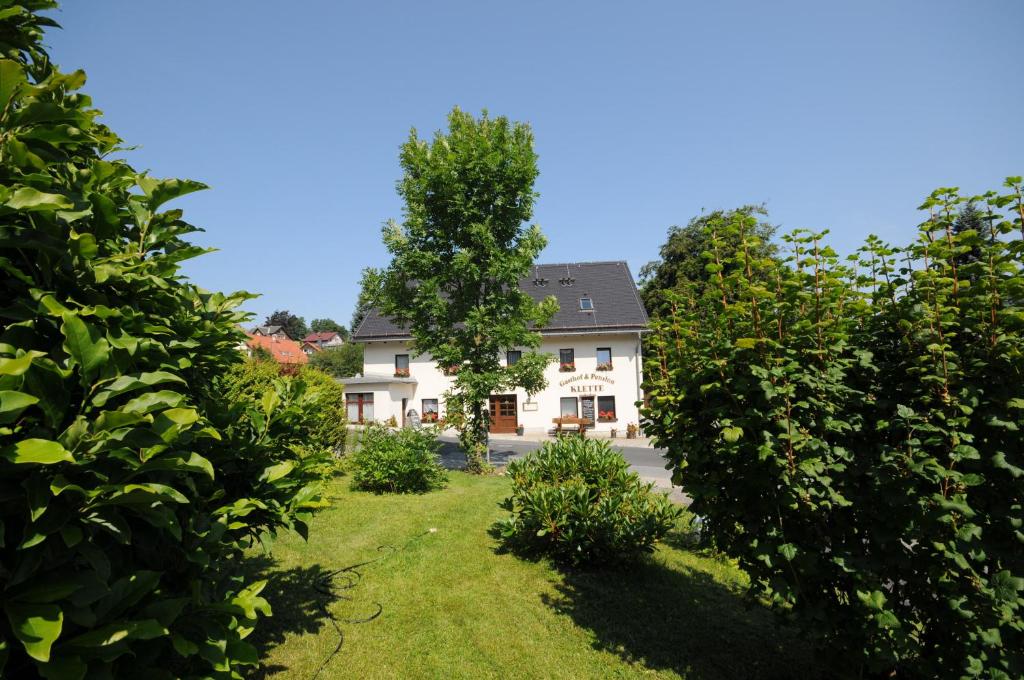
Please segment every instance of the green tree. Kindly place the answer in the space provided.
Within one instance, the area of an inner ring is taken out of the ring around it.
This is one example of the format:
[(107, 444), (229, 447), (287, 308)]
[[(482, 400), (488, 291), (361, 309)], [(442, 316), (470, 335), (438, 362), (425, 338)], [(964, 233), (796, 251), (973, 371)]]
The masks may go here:
[(310, 324), (310, 331), (314, 333), (327, 332), (337, 332), (346, 342), (349, 338), (349, 331), (342, 325), (329, 318), (324, 318), (320, 319), (313, 319)]
[[(929, 213), (912, 244), (898, 249), (872, 236), (856, 258), (844, 260), (823, 241), (824, 233), (796, 232), (786, 237), (788, 259), (749, 256), (758, 243), (751, 217), (715, 222), (707, 258), (712, 275), (703, 294), (673, 295), (672, 314), (654, 321), (646, 367), (648, 406), (642, 412), (645, 429), (672, 462), (674, 478), (693, 499), (691, 511), (704, 518), (702, 533), (708, 542), (735, 559), (750, 576), (750, 590), (798, 620), (830, 658), (839, 677), (964, 678), (1024, 678), (1024, 496), (1024, 306), (1024, 201), (1020, 177), (1011, 177), (1002, 196), (993, 191), (974, 199), (986, 206), (984, 233), (953, 231), (962, 197), (952, 187), (935, 191), (921, 207)], [(728, 237), (742, 244), (728, 262), (716, 258)], [(978, 261), (959, 267), (957, 259), (978, 246)]]
[(338, 347), (328, 347), (309, 356), (309, 365), (337, 378), (356, 376), (363, 372), (363, 345), (354, 341)]
[(298, 316), (293, 314), (287, 310), (277, 310), (265, 319), (264, 325), (269, 326), (275, 325), (280, 326), (287, 336), (293, 340), (300, 340), (309, 334), (309, 329), (303, 317)]
[(351, 331), (354, 335), (356, 333), (368, 312), (372, 309), (375, 303), (373, 297), (375, 293), (371, 285), (372, 282), (377, 280), (378, 270), (368, 267), (363, 269), (361, 280), (360, 290), (350, 323)]
[[(640, 294), (648, 313), (653, 317), (660, 317), (669, 309), (666, 293), (670, 291), (678, 294), (692, 289), (694, 295), (699, 296), (706, 287), (711, 274), (708, 269), (709, 261), (704, 257), (704, 253), (711, 251), (712, 230), (708, 227), (722, 222), (727, 223), (737, 216), (758, 217), (754, 231), (759, 240), (751, 255), (756, 257), (773, 256), (778, 249), (771, 241), (777, 227), (760, 218), (767, 217), (767, 210), (762, 205), (747, 205), (731, 210), (718, 210), (692, 218), (686, 226), (673, 225), (669, 228), (667, 240), (659, 250), (660, 259), (647, 263), (640, 271)], [(720, 239), (718, 257), (728, 268), (739, 245), (734, 236), (728, 235)], [(726, 269), (724, 275), (731, 273)]]
[[(460, 440), (473, 470), (478, 468), (487, 450), (488, 415), (487, 400), (492, 393), (520, 387), (534, 393), (545, 386), (544, 370), (551, 357), (537, 352), (541, 337), (534, 329), (545, 324), (558, 308), (553, 297), (539, 304), (517, 286), (547, 242), (536, 225), (523, 227), (531, 217), (536, 196), (533, 187), (538, 171), (530, 126), (500, 117), (491, 119), (485, 111), (478, 119), (456, 108), (448, 115), (449, 132), (438, 131), (431, 143), (419, 138), (414, 129), (401, 149), (400, 159), (404, 174), (397, 187), (405, 203), (403, 224), (390, 223), (384, 227), (384, 242), (393, 259), (383, 272), (370, 272), (363, 280), (385, 315), (406, 326), (412, 335), (412, 352), (431, 355), (440, 365), (456, 369), (452, 388), (445, 398), (449, 418), (460, 431)], [(512, 348), (525, 348), (521, 361), (506, 367), (498, 358)]]
[(276, 383), (255, 401), (228, 406), (223, 398), (224, 375), (241, 360), (239, 324), (249, 319), (237, 310), (251, 295), (203, 292), (181, 274), (180, 262), (207, 252), (187, 241), (194, 228), (167, 202), (205, 187), (197, 182), (152, 178), (119, 159), (125, 148), (81, 90), (86, 74), (59, 72), (42, 46), (43, 28), (56, 24), (37, 12), (57, 6), (51, 0), (0, 1), (0, 451), (0, 677), (64, 679), (130, 677), (240, 677), (244, 666), (257, 664), (257, 651), (244, 639), (270, 607), (260, 595), (263, 582), (246, 583), (236, 568), (245, 551), (287, 527), (300, 531), (319, 494), (308, 460), (285, 444), (302, 396)]

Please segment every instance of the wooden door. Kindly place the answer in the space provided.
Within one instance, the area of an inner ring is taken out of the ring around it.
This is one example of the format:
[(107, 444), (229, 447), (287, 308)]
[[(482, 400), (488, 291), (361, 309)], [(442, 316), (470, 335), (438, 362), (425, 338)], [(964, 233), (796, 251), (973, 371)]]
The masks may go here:
[(511, 433), (516, 431), (517, 425), (517, 395), (511, 395), (492, 395), (489, 400), (490, 420), (490, 433)]

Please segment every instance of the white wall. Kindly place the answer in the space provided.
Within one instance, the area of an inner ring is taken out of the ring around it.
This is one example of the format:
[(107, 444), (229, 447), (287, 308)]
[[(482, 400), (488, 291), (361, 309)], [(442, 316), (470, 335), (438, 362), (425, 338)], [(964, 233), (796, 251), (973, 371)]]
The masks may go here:
[[(598, 422), (595, 427), (599, 431), (608, 431), (614, 427), (624, 436), (627, 423), (639, 423), (639, 414), (635, 402), (642, 397), (638, 388), (640, 381), (640, 346), (638, 333), (624, 334), (596, 334), (557, 336), (545, 336), (540, 351), (552, 354), (555, 358), (546, 371), (547, 387), (529, 400), (537, 408), (531, 411), (525, 391), (516, 389), (518, 422), (528, 431), (545, 431), (553, 427), (552, 420), (560, 415), (560, 401), (561, 397), (614, 396), (617, 417), (614, 423)], [(401, 423), (401, 397), (408, 397), (407, 408), (414, 408), (422, 415), (422, 399), (439, 399), (442, 418), (445, 413), (444, 394), (453, 379), (444, 375), (427, 355), (419, 357), (410, 356), (410, 374), (418, 384), (388, 387), (384, 384), (346, 386), (345, 392), (374, 392), (375, 419), (383, 421), (393, 416)], [(411, 354), (403, 341), (366, 342), (364, 357), (364, 375), (393, 376), (395, 354)], [(574, 348), (576, 372), (559, 372), (559, 349)], [(596, 371), (598, 347), (611, 347), (613, 371)]]

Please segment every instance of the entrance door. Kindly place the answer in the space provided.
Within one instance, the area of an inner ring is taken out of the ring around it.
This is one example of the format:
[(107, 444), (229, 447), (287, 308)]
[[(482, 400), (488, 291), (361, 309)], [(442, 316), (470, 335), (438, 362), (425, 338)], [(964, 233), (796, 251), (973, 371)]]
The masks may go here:
[(511, 395), (492, 395), (489, 400), (490, 420), (490, 433), (511, 433), (516, 431), (517, 425), (517, 395)]

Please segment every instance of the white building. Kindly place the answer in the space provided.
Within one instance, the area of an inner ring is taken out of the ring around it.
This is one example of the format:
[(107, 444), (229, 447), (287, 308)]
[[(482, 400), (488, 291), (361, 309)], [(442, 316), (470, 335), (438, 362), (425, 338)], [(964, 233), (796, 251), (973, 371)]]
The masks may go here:
[[(637, 402), (642, 400), (641, 334), (646, 331), (647, 317), (631, 274), (625, 262), (536, 265), (531, 275), (520, 282), (520, 288), (539, 301), (553, 294), (561, 307), (548, 326), (541, 330), (543, 340), (539, 351), (553, 355), (556, 360), (547, 367), (547, 388), (530, 397), (522, 389), (490, 396), (491, 432), (515, 432), (518, 425), (528, 432), (544, 432), (554, 428), (553, 419), (570, 414), (595, 421), (594, 429), (604, 433), (614, 428), (625, 434), (627, 424), (639, 422)], [(343, 379), (350, 422), (374, 420), (387, 421), (392, 417), (402, 425), (409, 410), (415, 409), (425, 421), (445, 417), (444, 395), (453, 380), (427, 355), (415, 356), (409, 351), (410, 334), (373, 310), (368, 314), (351, 339), (365, 344), (363, 375)], [(502, 361), (517, 361), (520, 350), (509, 350)]]

